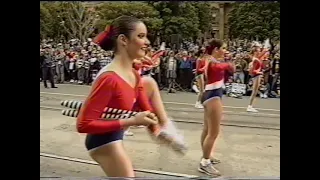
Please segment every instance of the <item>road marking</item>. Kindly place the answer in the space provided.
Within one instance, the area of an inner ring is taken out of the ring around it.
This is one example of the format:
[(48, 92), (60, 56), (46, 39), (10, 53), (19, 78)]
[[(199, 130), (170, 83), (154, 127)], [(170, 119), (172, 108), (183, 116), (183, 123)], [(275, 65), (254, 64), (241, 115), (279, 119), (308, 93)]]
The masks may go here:
[(278, 114), (262, 113), (259, 112), (259, 113), (242, 112), (228, 111), (223, 111), (223, 113), (228, 113), (232, 114), (230, 113), (237, 115), (251, 115), (256, 116), (254, 115), (261, 116), (269, 116), (276, 117), (280, 117), (280, 115)]
[[(40, 94), (56, 95), (67, 96), (82, 97), (86, 97), (87, 95), (70, 94), (58, 93), (44, 92), (40, 92)], [(169, 104), (182, 105), (186, 105), (193, 106), (195, 105), (190, 103), (176, 102), (162, 102), (165, 104)], [(260, 108), (256, 108), (254, 109), (265, 111), (269, 111), (280, 112), (280, 110), (278, 109), (270, 109)], [(247, 107), (231, 106), (223, 106), (224, 108), (239, 109), (246, 109)]]
[[(233, 115), (251, 116), (258, 117), (265, 117), (276, 118), (280, 118), (280, 116), (279, 114), (261, 113), (251, 113), (245, 112), (227, 111), (223, 111), (224, 114)], [(202, 113), (204, 112), (199, 110), (191, 111), (185, 108), (176, 108), (166, 107), (168, 108), (164, 108), (168, 111), (178, 111), (179, 113), (183, 113), (184, 115), (188, 115), (189, 112), (194, 113)], [(52, 107), (48, 106), (40, 106), (40, 108), (54, 109), (59, 110), (57, 109), (64, 110), (65, 108)]]
[[(135, 172), (147, 173), (152, 174), (162, 175), (169, 176), (179, 177), (188, 178), (194, 178), (198, 177), (198, 176), (186, 174), (176, 173), (164, 171), (153, 170), (147, 169), (134, 169)], [(69, 161), (86, 164), (95, 165), (99, 165), (96, 162), (82, 159), (70, 157), (55, 155), (54, 154), (42, 153), (40, 151), (40, 156), (48, 158), (58, 159), (62, 160)]]
[[(276, 130), (280, 130), (280, 128), (278, 127), (270, 127), (258, 126), (246, 124), (232, 123), (227, 123), (224, 121), (220, 123), (220, 125), (225, 126), (237, 127), (244, 128), (252, 128), (259, 129)], [(203, 123), (202, 121), (190, 120), (186, 120), (176, 119), (176, 118), (171, 121), (179, 123), (195, 124), (199, 124), (203, 125)], [(65, 108), (61, 108), (46, 106), (40, 106), (40, 109), (46, 110), (59, 111), (65, 110)]]
[[(189, 105), (193, 106), (195, 105), (190, 103), (176, 102), (165, 102), (163, 103), (169, 104), (184, 105)], [(247, 107), (231, 106), (223, 106), (224, 108), (239, 109), (247, 109)], [(256, 108), (254, 109), (265, 111), (269, 111), (280, 112), (280, 110), (276, 109), (268, 109), (260, 108)]]
[(40, 94), (44, 94), (55, 95), (70, 96), (81, 97), (86, 97), (86, 95), (82, 95), (72, 94), (56, 93), (44, 92), (40, 92)]
[[(224, 111), (222, 112), (231, 115), (235, 115), (252, 116), (259, 116), (275, 117), (280, 118), (280, 114), (264, 113), (254, 113), (246, 112), (230, 111)], [(187, 116), (188, 113), (203, 113), (203, 109), (198, 109), (182, 108), (170, 107), (166, 107), (166, 110), (171, 111), (177, 111), (184, 114), (185, 112)]]

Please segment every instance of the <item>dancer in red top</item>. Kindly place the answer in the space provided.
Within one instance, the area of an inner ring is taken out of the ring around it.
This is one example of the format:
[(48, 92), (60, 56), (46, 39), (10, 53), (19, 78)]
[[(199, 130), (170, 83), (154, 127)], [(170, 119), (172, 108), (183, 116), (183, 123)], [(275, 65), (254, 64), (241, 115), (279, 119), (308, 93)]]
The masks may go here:
[[(160, 92), (157, 84), (154, 79), (147, 74), (144, 73), (147, 71), (151, 71), (152, 68), (157, 65), (158, 62), (160, 58), (159, 57), (155, 57), (151, 58), (148, 56), (149, 55), (152, 57), (150, 53), (147, 52), (147, 55), (139, 59), (135, 59), (133, 64), (133, 68), (138, 71), (138, 72), (141, 76), (142, 83), (145, 90), (146, 90), (149, 101), (152, 105), (157, 107), (153, 107), (154, 110), (155, 108), (155, 114), (160, 117), (161, 117), (160, 123), (161, 125), (165, 125), (165, 123), (168, 119), (166, 112), (164, 108), (163, 103), (161, 98), (160, 96)], [(133, 136), (134, 134), (130, 131), (130, 127), (123, 133), (127, 136)], [(139, 108), (135, 106), (135, 110), (139, 111)], [(160, 98), (157, 98), (157, 94), (160, 97)], [(142, 126), (136, 126), (139, 127), (144, 127)], [(147, 50), (150, 51), (150, 49)]]
[(204, 89), (204, 78), (203, 74), (204, 70), (205, 67), (207, 62), (206, 60), (206, 56), (204, 56), (204, 53), (205, 49), (201, 49), (197, 54), (198, 59), (196, 61), (196, 67), (195, 74), (197, 82), (199, 88), (199, 92), (197, 96), (197, 100), (195, 106), (195, 108), (199, 108), (202, 109), (203, 107), (201, 103), (201, 101)]
[[(146, 58), (144, 57), (143, 58), (135, 59), (134, 58), (133, 64), (133, 68), (137, 71), (140, 76), (143, 74), (143, 69), (145, 69), (145, 67), (148, 67), (152, 65), (149, 61), (144, 61), (142, 60)], [(125, 132), (124, 133), (125, 136), (133, 136), (134, 134), (131, 130), (130, 132), (130, 128), (127, 128)], [(135, 126), (139, 128), (145, 127), (143, 126)]]
[(254, 108), (253, 107), (254, 99), (255, 99), (259, 90), (260, 83), (261, 79), (261, 75), (263, 74), (262, 69), (262, 60), (266, 54), (267, 53), (265, 50), (261, 51), (261, 46), (258, 44), (254, 46), (251, 52), (252, 58), (251, 67), (249, 67), (249, 74), (253, 80), (252, 92), (250, 97), (250, 101), (248, 106), (247, 109), (248, 112), (259, 112)]
[[(143, 75), (143, 73), (141, 73), (141, 80), (147, 96), (150, 103), (154, 112), (159, 119), (159, 123), (162, 127), (166, 126), (166, 125), (169, 120), (169, 118), (164, 107), (159, 88), (157, 83), (152, 77), (147, 75)], [(144, 58), (138, 59), (140, 60), (135, 60), (134, 67), (136, 70), (141, 72), (143, 67), (146, 66), (157, 66), (157, 64), (160, 60), (160, 59), (161, 54), (162, 56), (164, 51), (160, 50), (155, 53), (155, 54), (151, 55), (151, 62)], [(136, 110), (138, 110), (138, 107), (136, 107)]]
[[(165, 126), (168, 121), (168, 116), (165, 110), (158, 85), (156, 81), (150, 76), (146, 75), (143, 75), (143, 73), (141, 73), (142, 78), (141, 78), (143, 86), (146, 92), (149, 102), (150, 102), (154, 112), (159, 119), (159, 121), (160, 125)], [(166, 52), (163, 50), (159, 50), (153, 54), (147, 53), (147, 55), (140, 59), (134, 61), (134, 68), (139, 71), (143, 71), (143, 67), (153, 68), (159, 65), (160, 61), (160, 56), (161, 56)]]
[(204, 72), (207, 80), (205, 87), (205, 91), (203, 95), (202, 101), (204, 108), (204, 128), (201, 137), (201, 142), (203, 154), (198, 170), (209, 175), (214, 176), (220, 176), (220, 172), (212, 166), (214, 165), (212, 153), (215, 142), (220, 130), (220, 123), (222, 116), (222, 103), (221, 99), (223, 94), (224, 77), (226, 71), (233, 72), (235, 67), (230, 63), (222, 62), (218, 59), (223, 59), (226, 47), (226, 45), (220, 40), (213, 39), (209, 44), (209, 45), (206, 49), (206, 53), (211, 56), (207, 65)]
[[(89, 152), (91, 157), (96, 161), (107, 175), (111, 177), (135, 177), (131, 161), (124, 149), (122, 142), (124, 129), (133, 125), (143, 125), (147, 126), (157, 124), (157, 119), (151, 111), (151, 107), (147, 99), (139, 74), (133, 70), (133, 60), (143, 57), (149, 45), (149, 41), (147, 38), (147, 29), (143, 22), (134, 17), (126, 16), (121, 16), (113, 21), (109, 27), (95, 38), (95, 42), (104, 50), (114, 50), (114, 59), (105, 69), (98, 74), (96, 79), (93, 84), (90, 94), (81, 109), (77, 119), (77, 128), (80, 133), (87, 133), (85, 145)], [(105, 107), (109, 107), (126, 110), (132, 110), (134, 103), (138, 104), (140, 108), (143, 112), (138, 113), (135, 117), (124, 120), (120, 120), (104, 121), (100, 119), (102, 112)]]

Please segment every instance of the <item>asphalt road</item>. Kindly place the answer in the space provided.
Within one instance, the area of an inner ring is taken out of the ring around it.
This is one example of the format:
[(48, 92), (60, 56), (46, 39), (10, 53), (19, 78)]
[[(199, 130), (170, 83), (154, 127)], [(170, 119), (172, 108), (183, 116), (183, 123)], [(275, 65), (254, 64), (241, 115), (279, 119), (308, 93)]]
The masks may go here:
[[(42, 83), (40, 83), (40, 92), (58, 93), (67, 94), (72, 94), (85, 96), (88, 94), (91, 87), (90, 86), (80, 85), (60, 84), (56, 85), (60, 88), (54, 89), (46, 89), (44, 88)], [(196, 98), (195, 93), (181, 92), (167, 94), (166, 92), (161, 92), (162, 97), (165, 102), (172, 102), (176, 103), (178, 102), (185, 104), (194, 105)], [(280, 99), (263, 99), (257, 98), (255, 102), (255, 107), (264, 109), (268, 109), (272, 111), (266, 111), (269, 112), (277, 112), (279, 115), (280, 109)], [(233, 107), (232, 109), (238, 108), (242, 109), (243, 112), (247, 106), (249, 101), (248, 97), (243, 97), (243, 99), (238, 99), (226, 97), (224, 97), (223, 102), (225, 106)], [(262, 110), (261, 112), (266, 112)]]
[[(197, 169), (201, 154), (199, 140), (202, 127), (202, 120), (203, 112), (193, 107), (196, 94), (179, 92), (175, 94), (169, 94), (162, 92), (162, 97), (169, 115), (176, 120), (181, 120), (186, 123), (176, 123), (176, 124), (183, 134), (189, 147), (187, 155), (183, 157), (178, 156), (166, 148), (156, 144), (149, 138), (144, 129), (132, 129), (134, 136), (130, 137), (125, 137), (124, 143), (127, 151), (133, 162), (135, 169), (145, 169), (151, 172), (154, 171), (166, 174), (167, 175), (157, 175), (153, 173), (145, 173), (137, 172), (136, 176), (140, 177), (173, 178), (167, 174), (174, 173), (179, 173), (184, 175), (203, 176)], [(223, 162), (215, 166), (226, 176), (230, 177), (253, 177), (262, 176), (271, 177), (280, 176), (280, 131), (263, 129), (239, 127), (223, 126), (217, 143), (216, 156)], [(59, 89), (44, 89), (42, 84), (40, 84), (40, 152), (64, 157), (68, 157), (91, 161), (84, 147), (84, 135), (77, 133), (75, 129), (75, 119), (61, 115), (59, 111), (55, 111), (41, 107), (61, 108), (60, 103), (61, 100), (83, 100), (90, 90), (89, 86), (67, 85), (58, 85)], [(249, 113), (245, 112), (248, 100), (245, 96), (245, 99), (223, 98), (224, 107), (224, 118), (223, 123), (266, 128), (276, 128), (280, 129), (280, 99), (261, 99), (257, 98), (256, 105), (260, 111), (259, 113)], [(104, 175), (98, 166), (79, 163), (45, 157), (40, 157), (40, 176), (50, 177), (51, 176), (69, 176), (86, 178), (91, 177), (100, 177)], [(198, 122), (196, 123), (187, 123), (188, 122)]]
[[(225, 97), (223, 101), (225, 105), (224, 110), (224, 117), (223, 123), (227, 125), (248, 126), (266, 128), (280, 129), (280, 109), (271, 109), (270, 103), (274, 108), (280, 104), (279, 99), (261, 99), (257, 98), (257, 104), (265, 101), (265, 105), (260, 107), (260, 113), (250, 113), (246, 112), (246, 99), (238, 100), (240, 99), (229, 98)], [(195, 109), (192, 102), (195, 98), (195, 94), (189, 93), (183, 93), (169, 94), (161, 92), (162, 97), (165, 104), (166, 109), (170, 117), (177, 121), (191, 122), (196, 123), (202, 123), (203, 119), (203, 110)], [(74, 100), (83, 101), (88, 93), (90, 89), (86, 86), (68, 85), (62, 85), (57, 89), (40, 89), (40, 107), (46, 107), (57, 108), (58, 111), (62, 111), (59, 109), (66, 108), (59, 105), (62, 100)], [(239, 106), (233, 106), (233, 104), (237, 104), (237, 102)], [(173, 101), (176, 99), (180, 99), (180, 101)]]
[[(225, 176), (235, 176), (239, 177), (252, 176), (280, 176), (280, 131), (268, 130), (229, 127), (223, 127), (217, 144), (216, 155), (223, 162), (217, 166)], [(199, 176), (203, 175), (197, 172), (197, 168), (201, 154), (199, 141), (202, 125), (176, 123), (177, 127), (181, 130), (190, 148), (186, 156), (180, 157), (175, 154), (165, 147), (161, 147), (150, 140), (144, 129), (132, 129), (134, 136), (130, 137), (125, 137), (124, 143), (127, 151), (133, 162), (135, 168), (138, 168), (187, 174)], [(59, 112), (44, 110), (40, 110), (40, 152), (88, 160), (91, 160), (84, 147), (84, 135), (77, 133), (75, 129), (75, 119), (62, 116)], [(49, 171), (56, 170), (55, 167), (48, 167), (44, 161), (44, 164), (41, 171), (45, 173)], [(58, 166), (65, 167), (68, 172), (71, 167), (62, 165), (66, 162), (59, 162)], [(92, 171), (95, 176), (103, 175), (97, 171)], [(52, 164), (47, 159), (47, 164)]]
[[(66, 161), (58, 159), (49, 158), (40, 156), (40, 177), (47, 179), (47, 178), (52, 177), (50, 178), (57, 177), (70, 177), (84, 178), (89, 179), (87, 178), (97, 179), (97, 177), (103, 177), (105, 176), (103, 172), (99, 166), (95, 165), (91, 165), (75, 162), (70, 161)], [(146, 178), (146, 177), (159, 178), (166, 178), (164, 179), (172, 178), (172, 176), (164, 175), (159, 175), (146, 173), (136, 172), (136, 176)]]

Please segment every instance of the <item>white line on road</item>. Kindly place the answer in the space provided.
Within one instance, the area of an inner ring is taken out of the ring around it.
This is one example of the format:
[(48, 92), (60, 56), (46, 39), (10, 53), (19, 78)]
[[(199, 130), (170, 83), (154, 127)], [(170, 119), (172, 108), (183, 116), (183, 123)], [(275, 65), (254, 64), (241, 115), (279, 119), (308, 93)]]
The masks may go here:
[[(58, 93), (42, 92), (39, 93), (41, 94), (56, 95), (67, 96), (82, 97), (86, 97), (87, 95), (70, 94)], [(167, 104), (184, 105), (188, 105), (193, 106), (195, 105), (190, 103), (176, 102), (163, 102), (163, 103)], [(260, 108), (256, 108), (257, 110), (268, 111), (280, 112), (280, 110), (278, 109), (268, 109)], [(244, 107), (230, 106), (223, 106), (224, 108), (239, 109), (245, 109), (248, 107)]]
[[(231, 123), (222, 122), (224, 123), (219, 123), (223, 126), (230, 126), (237, 127), (250, 128), (265, 129), (276, 130), (280, 130), (280, 128), (276, 127), (268, 127), (253, 125), (235, 123), (229, 122)], [(179, 123), (184, 123), (199, 124), (203, 125), (202, 121), (193, 120), (177, 119), (176, 118), (172, 121)], [(66, 109), (64, 108), (52, 107), (48, 106), (40, 106), (40, 109), (47, 110), (55, 110), (62, 111)]]
[[(162, 175), (169, 176), (179, 177), (188, 178), (194, 178), (199, 176), (185, 174), (169, 172), (165, 171), (161, 171), (146, 169), (134, 169), (135, 172), (147, 173), (152, 174)], [(54, 154), (42, 153), (40, 151), (40, 156), (49, 158), (58, 159), (62, 160), (75, 162), (87, 164), (94, 165), (98, 165), (96, 162), (82, 159), (70, 157), (55, 155)]]
[[(241, 115), (261, 117), (265, 116), (266, 117), (278, 117), (279, 119), (280, 115), (279, 114), (275, 114), (261, 113), (253, 113), (253, 114), (245, 112), (226, 111), (223, 111), (224, 114), (235, 115)], [(61, 111), (66, 109), (62, 107), (59, 108), (57, 107), (44, 106), (40, 106), (40, 108), (50, 109), (61, 110)], [(180, 111), (180, 113), (187, 113), (185, 108), (175, 108), (175, 111)], [(173, 110), (172, 108), (168, 108), (167, 110)], [(203, 111), (199, 111), (197, 112), (201, 112)]]
[[(222, 112), (227, 114), (234, 115), (238, 115), (261, 116), (279, 117), (281, 116), (279, 114), (263, 113), (258, 112), (260, 113), (241, 112), (235, 111), (224, 111)], [(170, 107), (166, 107), (167, 110), (176, 111), (183, 113), (198, 113), (196, 112), (200, 113), (202, 112), (203, 114), (203, 109), (196, 109), (184, 108)]]
[(44, 94), (55, 95), (70, 96), (81, 97), (86, 97), (86, 95), (82, 95), (72, 94), (56, 93), (44, 92), (40, 92), (40, 94)]

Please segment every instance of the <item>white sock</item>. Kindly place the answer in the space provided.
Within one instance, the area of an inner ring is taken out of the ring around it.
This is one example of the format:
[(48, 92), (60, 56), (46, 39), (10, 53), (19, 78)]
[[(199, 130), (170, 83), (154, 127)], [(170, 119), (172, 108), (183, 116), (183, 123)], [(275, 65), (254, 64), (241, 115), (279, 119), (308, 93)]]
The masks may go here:
[(248, 105), (248, 108), (253, 108), (252, 105)]
[(211, 163), (210, 159), (206, 159), (202, 158), (200, 164), (201, 162), (201, 165), (205, 166)]

